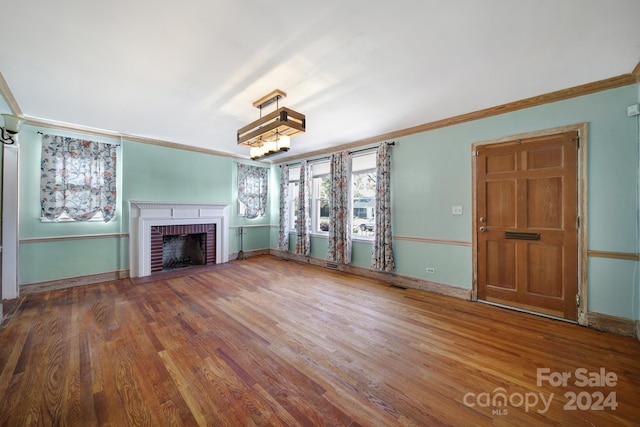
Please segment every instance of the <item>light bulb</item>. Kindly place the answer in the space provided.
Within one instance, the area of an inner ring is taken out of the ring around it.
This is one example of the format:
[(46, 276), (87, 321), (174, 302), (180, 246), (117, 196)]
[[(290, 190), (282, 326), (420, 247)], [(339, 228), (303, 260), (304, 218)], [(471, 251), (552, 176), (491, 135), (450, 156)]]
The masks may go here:
[(278, 140), (277, 143), (277, 150), (280, 151), (288, 151), (290, 148), (290, 137), (286, 135), (281, 135)]

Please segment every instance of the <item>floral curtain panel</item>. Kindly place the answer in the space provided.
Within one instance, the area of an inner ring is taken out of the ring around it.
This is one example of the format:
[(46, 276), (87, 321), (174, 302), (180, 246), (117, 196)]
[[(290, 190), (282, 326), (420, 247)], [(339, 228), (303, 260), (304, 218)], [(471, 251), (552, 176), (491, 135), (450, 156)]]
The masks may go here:
[(298, 208), (296, 224), (297, 231), (296, 254), (306, 255), (310, 255), (310, 243), (311, 227), (310, 214), (311, 202), (310, 204), (311, 194), (310, 169), (307, 161), (302, 161), (300, 169), (299, 191), (298, 200)]
[(377, 176), (375, 210), (375, 226), (373, 248), (371, 267), (378, 270), (390, 272), (395, 270), (395, 263), (393, 254), (391, 208), (391, 198), (390, 194), (391, 186), (391, 146), (384, 141), (378, 148), (377, 153), (376, 168)]
[(252, 219), (265, 215), (267, 203), (268, 183), (268, 168), (242, 164), (238, 163), (238, 200), (244, 204), (246, 208), (245, 214), (245, 218)]
[(329, 216), (329, 230), (327, 260), (338, 263), (349, 264), (351, 260), (352, 240), (351, 242), (352, 226), (352, 197), (351, 174), (352, 167), (351, 156), (346, 150), (340, 153), (336, 153), (331, 156), (330, 175)]
[(288, 227), (289, 213), (289, 165), (283, 164), (281, 168), (280, 193), (280, 204), (279, 241), (278, 248), (283, 251), (288, 251), (289, 245), (289, 231)]
[(63, 212), (75, 221), (88, 221), (100, 212), (105, 222), (111, 221), (116, 212), (116, 171), (117, 145), (52, 135), (43, 135), (42, 140), (41, 173), (41, 215), (48, 220), (57, 220)]

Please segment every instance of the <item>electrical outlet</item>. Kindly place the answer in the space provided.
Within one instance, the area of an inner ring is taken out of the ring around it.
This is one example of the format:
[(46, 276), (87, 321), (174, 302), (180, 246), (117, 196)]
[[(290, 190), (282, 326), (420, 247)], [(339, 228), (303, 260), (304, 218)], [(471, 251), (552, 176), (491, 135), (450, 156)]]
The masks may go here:
[(463, 207), (459, 205), (457, 206), (452, 206), (452, 215), (462, 215), (463, 213)]
[(640, 115), (640, 104), (635, 104), (627, 107), (627, 113), (628, 117), (637, 116), (635, 115)]
[(435, 268), (430, 268), (429, 266), (427, 269), (426, 267), (426, 272), (431, 274), (435, 274)]

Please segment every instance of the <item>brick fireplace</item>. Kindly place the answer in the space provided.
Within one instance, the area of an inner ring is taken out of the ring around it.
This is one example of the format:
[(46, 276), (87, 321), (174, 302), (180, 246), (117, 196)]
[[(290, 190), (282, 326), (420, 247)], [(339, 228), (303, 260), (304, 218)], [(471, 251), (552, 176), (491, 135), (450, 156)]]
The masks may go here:
[(228, 248), (229, 224), (229, 205), (223, 204), (180, 203), (166, 202), (144, 202), (130, 201), (130, 277), (143, 277), (163, 270), (163, 244), (167, 236), (204, 236), (193, 238), (202, 239), (201, 247), (203, 260), (196, 264), (215, 264), (229, 261)]
[(151, 273), (193, 265), (207, 265), (216, 263), (216, 224), (192, 224), (190, 225), (160, 225), (151, 227)]

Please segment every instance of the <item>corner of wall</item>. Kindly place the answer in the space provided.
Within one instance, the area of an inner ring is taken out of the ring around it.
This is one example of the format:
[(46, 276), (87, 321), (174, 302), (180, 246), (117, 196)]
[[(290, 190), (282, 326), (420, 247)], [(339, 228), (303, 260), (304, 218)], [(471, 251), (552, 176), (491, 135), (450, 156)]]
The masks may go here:
[[(638, 145), (638, 154), (637, 177), (636, 175), (637, 183), (637, 205), (636, 207), (637, 223), (640, 228), (640, 117), (637, 117), (638, 123), (637, 131)], [(634, 314), (635, 312), (635, 336), (640, 342), (640, 277), (636, 274), (636, 301), (634, 301), (635, 307)], [(634, 69), (634, 74), (638, 83), (637, 86), (637, 102), (640, 103), (640, 61)], [(637, 235), (638, 230), (636, 230), (636, 255), (640, 255), (640, 236)], [(635, 270), (637, 274), (640, 271), (640, 260), (636, 260)]]

